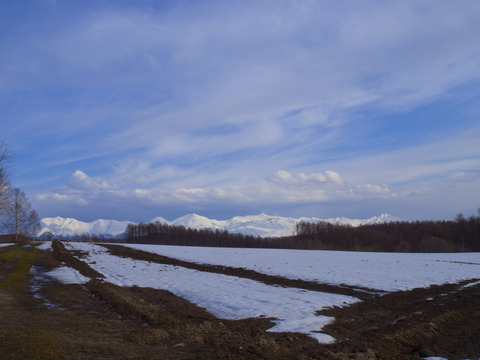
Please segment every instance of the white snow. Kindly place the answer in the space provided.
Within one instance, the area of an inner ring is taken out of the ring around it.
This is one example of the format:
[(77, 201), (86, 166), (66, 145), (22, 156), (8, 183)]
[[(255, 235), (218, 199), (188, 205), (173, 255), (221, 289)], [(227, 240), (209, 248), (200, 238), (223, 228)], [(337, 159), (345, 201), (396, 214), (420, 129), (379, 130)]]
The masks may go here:
[(89, 281), (91, 279), (84, 276), (79, 272), (75, 269), (65, 266), (61, 266), (49, 271), (42, 272), (36, 267), (32, 267), (30, 271), (32, 275), (38, 278), (53, 278), (58, 281), (64, 284), (83, 284)]
[(14, 245), (14, 243), (0, 243), (0, 247), (4, 247), (12, 245)]
[(38, 249), (43, 250), (48, 250), (52, 249), (52, 242), (50, 241), (45, 241), (43, 242), (38, 245), (37, 246)]
[(54, 218), (43, 218), (41, 221), (42, 230), (36, 235), (40, 236), (46, 233), (50, 232), (54, 235), (67, 237), (86, 234), (95, 235), (101, 235), (113, 237), (123, 234), (128, 224), (133, 222), (127, 221), (108, 220), (100, 219), (90, 222), (84, 222), (69, 218), (56, 217)]
[(197, 214), (189, 214), (184, 216), (183, 216), (172, 221), (171, 224), (177, 226), (185, 226), (186, 228), (199, 229), (219, 229), (223, 228), (223, 222), (205, 217)]
[(91, 280), (89, 278), (84, 276), (75, 269), (66, 266), (62, 266), (52, 270), (44, 274), (47, 276), (52, 277), (65, 284), (83, 284)]
[(52, 279), (56, 280), (64, 284), (83, 284), (89, 281), (90, 279), (82, 275), (76, 270), (69, 267), (63, 266), (47, 271), (43, 267), (33, 266), (30, 269), (30, 273), (33, 277), (30, 283), (30, 288), (33, 296), (43, 301), (43, 305), (51, 309), (63, 310), (62, 308), (51, 302), (47, 298), (42, 295), (40, 291), (44, 284)]
[(419, 287), (427, 287), (433, 284), (452, 283), (468, 279), (480, 278), (480, 253), (444, 253), (440, 254), (410, 253), (380, 253), (302, 250), (267, 249), (214, 248), (208, 247), (189, 247), (129, 244), (130, 247), (192, 262), (244, 268), (271, 275), (279, 275), (287, 278), (308, 280), (323, 283), (351, 285), (386, 291), (408, 290)]
[(276, 325), (268, 331), (281, 332), (299, 332), (308, 334), (321, 342), (333, 342), (333, 338), (320, 332), (323, 326), (333, 319), (329, 317), (315, 315), (315, 311), (332, 306), (341, 306), (359, 301), (352, 297), (292, 288), (286, 288), (266, 285), (252, 280), (229, 276), (198, 271), (179, 267), (146, 262), (109, 255), (106, 249), (96, 245), (84, 243), (68, 243), (67, 248), (80, 249), (89, 253), (87, 261), (91, 267), (105, 275), (107, 281), (122, 286), (130, 286), (134, 285), (168, 290), (206, 309), (219, 318), (234, 319), (257, 317), (276, 318)]
[(476, 281), (476, 282), (469, 283), (466, 285), (464, 285), (465, 289), (467, 287), (479, 285), (480, 283), (480, 281)]
[[(65, 284), (83, 284), (89, 281), (91, 279), (84, 276), (78, 271), (70, 267), (65, 266), (61, 266), (49, 271), (41, 271), (40, 268), (33, 266), (30, 271), (32, 275), (36, 278), (36, 282), (46, 278), (53, 278), (58, 281)], [(46, 241), (36, 246), (40, 250), (52, 250), (52, 241)]]

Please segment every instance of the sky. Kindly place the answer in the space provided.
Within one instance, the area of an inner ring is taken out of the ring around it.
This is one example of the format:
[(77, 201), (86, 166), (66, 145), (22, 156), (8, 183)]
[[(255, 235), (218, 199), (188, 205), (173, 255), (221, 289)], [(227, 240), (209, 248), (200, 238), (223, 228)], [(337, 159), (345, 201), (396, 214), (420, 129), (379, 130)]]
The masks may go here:
[(63, 216), (90, 222), (99, 218), (147, 222), (158, 215), (170, 221), (189, 212), (217, 219), (265, 213), (269, 215), (366, 218), (386, 212), (406, 220), (449, 219), (459, 214), (473, 215), (480, 204), (480, 1), (466, 1), (283, 1), (227, 1), (208, 0), (188, 1), (29, 0), (0, 2), (0, 136), (14, 152), (13, 184), (25, 191), (41, 217)]

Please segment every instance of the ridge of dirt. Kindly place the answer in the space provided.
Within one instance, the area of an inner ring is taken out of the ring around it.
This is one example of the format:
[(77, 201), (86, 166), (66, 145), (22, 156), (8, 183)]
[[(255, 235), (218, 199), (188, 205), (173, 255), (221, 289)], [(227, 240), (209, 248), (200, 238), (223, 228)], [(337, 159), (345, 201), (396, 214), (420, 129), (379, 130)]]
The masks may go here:
[(371, 289), (346, 285), (334, 285), (299, 279), (291, 279), (279, 276), (264, 274), (253, 270), (242, 268), (214, 265), (196, 263), (177, 259), (141, 250), (134, 249), (121, 245), (103, 244), (99, 244), (109, 250), (112, 255), (146, 261), (183, 267), (200, 271), (226, 275), (249, 279), (271, 285), (296, 288), (314, 291), (331, 293), (350, 296), (363, 300), (370, 299), (378, 296), (379, 291)]
[(63, 262), (68, 266), (73, 268), (79, 271), (83, 275), (90, 278), (104, 278), (104, 275), (91, 268), (87, 263), (78, 259), (72, 255), (70, 251), (66, 249), (64, 244), (58, 240), (54, 240), (52, 243), (53, 255), (54, 257)]

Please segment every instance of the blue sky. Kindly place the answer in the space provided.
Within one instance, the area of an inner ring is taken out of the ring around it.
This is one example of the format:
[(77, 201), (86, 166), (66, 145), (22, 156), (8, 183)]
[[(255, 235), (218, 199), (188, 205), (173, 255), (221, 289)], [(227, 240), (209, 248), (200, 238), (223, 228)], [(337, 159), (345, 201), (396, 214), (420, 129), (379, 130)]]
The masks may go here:
[(480, 205), (480, 1), (278, 1), (39, 1), (0, 2), (0, 86), (1, 138), (12, 148), (15, 154), (14, 183), (27, 193), (41, 217), (60, 216), (89, 221), (99, 218), (144, 221), (160, 216), (170, 220), (191, 212), (219, 219), (263, 212), (274, 215), (365, 218), (386, 212), (408, 220), (453, 218), (459, 211), (470, 216)]

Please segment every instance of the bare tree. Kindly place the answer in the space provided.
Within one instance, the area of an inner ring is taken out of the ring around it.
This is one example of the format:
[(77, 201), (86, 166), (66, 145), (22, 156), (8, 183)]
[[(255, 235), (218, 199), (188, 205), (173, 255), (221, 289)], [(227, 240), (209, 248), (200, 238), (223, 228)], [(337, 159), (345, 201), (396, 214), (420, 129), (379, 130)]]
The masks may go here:
[(3, 140), (0, 140), (0, 215), (5, 211), (9, 203), (8, 198), (10, 185), (9, 179), (11, 171), (11, 151)]
[(13, 188), (9, 193), (7, 205), (3, 217), (4, 227), (11, 233), (15, 234), (14, 241), (19, 243), (20, 235), (26, 236), (29, 234), (32, 210), (31, 204), (24, 192), (17, 188)]
[(29, 229), (29, 235), (35, 239), (38, 233), (41, 229), (40, 219), (38, 214), (35, 210), (31, 210), (28, 221)]
[(6, 230), (9, 234), (15, 233), (15, 242), (19, 242), (19, 235), (35, 237), (40, 229), (40, 220), (36, 211), (32, 209), (31, 203), (25, 193), (19, 189), (12, 187), (10, 180), (12, 169), (12, 152), (4, 141), (0, 139), (0, 220), (1, 230)]

